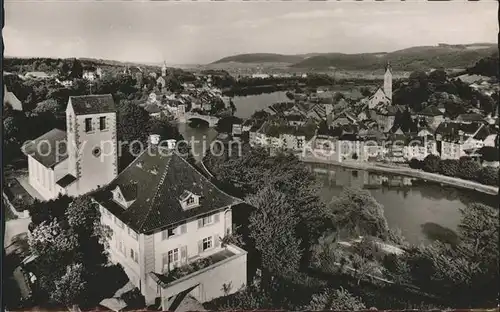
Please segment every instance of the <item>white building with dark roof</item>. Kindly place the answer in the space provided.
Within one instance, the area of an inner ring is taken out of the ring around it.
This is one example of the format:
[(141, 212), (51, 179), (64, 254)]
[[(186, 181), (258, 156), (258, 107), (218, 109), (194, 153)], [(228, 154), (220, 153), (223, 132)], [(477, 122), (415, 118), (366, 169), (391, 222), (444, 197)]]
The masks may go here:
[(232, 245), (223, 246), (221, 240), (224, 236), (232, 233), (232, 207), (241, 201), (221, 191), (182, 157), (170, 149), (152, 145), (125, 169), (108, 185), (91, 196), (100, 204), (102, 222), (110, 227), (113, 233), (109, 246), (112, 261), (123, 266), (131, 282), (138, 288), (145, 297), (147, 304), (152, 304), (160, 297), (163, 310), (175, 309), (175, 303), (188, 294), (200, 302), (205, 302), (227, 294), (224, 290), (234, 293), (247, 283), (246, 266), (246, 251)]
[(62, 194), (77, 196), (87, 193), (111, 182), (117, 176), (117, 167), (116, 114), (114, 102), (111, 95), (87, 95), (83, 96), (71, 96), (68, 102), (66, 113), (67, 131), (55, 129), (23, 145), (22, 151), (28, 157), (29, 183), (47, 200), (53, 199)]

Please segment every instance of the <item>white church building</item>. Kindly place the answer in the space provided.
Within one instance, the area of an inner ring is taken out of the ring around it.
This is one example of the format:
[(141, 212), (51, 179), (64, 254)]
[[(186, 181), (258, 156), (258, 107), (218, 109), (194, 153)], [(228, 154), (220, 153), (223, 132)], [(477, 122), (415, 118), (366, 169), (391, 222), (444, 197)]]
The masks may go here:
[(66, 117), (67, 131), (54, 129), (22, 146), (22, 151), (28, 157), (29, 183), (46, 200), (54, 199), (61, 194), (72, 196), (79, 196), (106, 185), (117, 176), (117, 166), (116, 111), (112, 95), (87, 95), (83, 96), (70, 96), (66, 110)]
[(376, 109), (381, 107), (385, 107), (392, 104), (392, 73), (390, 64), (388, 63), (385, 69), (383, 89), (379, 87), (376, 92), (371, 96), (367, 99), (368, 103), (368, 109)]

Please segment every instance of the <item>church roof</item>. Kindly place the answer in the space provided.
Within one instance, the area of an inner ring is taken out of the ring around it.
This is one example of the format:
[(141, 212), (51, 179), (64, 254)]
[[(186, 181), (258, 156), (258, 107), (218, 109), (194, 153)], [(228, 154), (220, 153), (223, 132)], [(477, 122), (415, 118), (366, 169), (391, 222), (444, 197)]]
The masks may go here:
[(69, 100), (72, 105), (74, 111), (76, 115), (85, 115), (92, 114), (109, 113), (116, 112), (115, 105), (111, 94), (106, 94), (102, 95), (92, 95), (74, 96), (70, 96)]
[[(138, 233), (149, 233), (179, 222), (221, 209), (227, 206), (240, 203), (239, 200), (221, 191), (176, 152), (172, 152), (160, 147), (152, 147), (144, 152), (125, 169), (109, 184), (92, 195), (96, 201), (102, 205), (123, 222)], [(134, 185), (133, 192), (135, 200), (126, 210), (114, 201), (111, 193), (118, 185), (122, 191), (127, 189), (130, 184)], [(187, 191), (200, 196), (200, 206), (184, 211), (178, 198)]]
[(31, 156), (45, 167), (50, 168), (54, 167), (57, 164), (68, 158), (66, 132), (58, 129), (54, 129), (41, 136), (23, 145), (22, 150), (25, 155)]
[(63, 188), (65, 188), (69, 185), (73, 183), (73, 182), (77, 180), (77, 178), (70, 174), (68, 174), (63, 177), (64, 178), (59, 179), (56, 183)]

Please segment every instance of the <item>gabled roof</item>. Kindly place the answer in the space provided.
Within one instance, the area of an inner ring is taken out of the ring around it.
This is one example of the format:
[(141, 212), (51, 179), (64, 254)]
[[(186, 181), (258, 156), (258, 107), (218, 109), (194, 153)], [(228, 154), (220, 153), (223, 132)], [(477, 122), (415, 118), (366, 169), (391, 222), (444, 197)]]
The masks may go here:
[(31, 156), (40, 163), (47, 168), (53, 168), (57, 164), (68, 158), (67, 147), (67, 141), (66, 132), (58, 129), (54, 129), (33, 140), (28, 142), (23, 146), (22, 150), (25, 155), (30, 155)]
[(418, 113), (418, 115), (434, 117), (437, 116), (441, 116), (444, 114), (435, 106), (429, 106), (425, 108), (425, 109)]
[(487, 126), (483, 125), (475, 134), (473, 138), (477, 140), (479, 140), (484, 141), (490, 134), (490, 132)]
[(484, 117), (482, 115), (473, 113), (471, 114), (463, 114), (459, 115), (456, 119), (457, 121), (470, 122), (482, 122), (484, 121)]
[(116, 112), (115, 105), (111, 94), (106, 94), (104, 95), (92, 95), (74, 96), (70, 96), (69, 101), (71, 104), (76, 115), (100, 114), (101, 113), (111, 113)]
[[(226, 207), (240, 202), (239, 200), (223, 192), (219, 189), (178, 154), (160, 147), (152, 147), (144, 152), (125, 169), (109, 184), (92, 195), (96, 201), (102, 205), (123, 222), (138, 233), (150, 233), (176, 223)], [(137, 188), (137, 199), (125, 210), (120, 205), (113, 201), (111, 191), (118, 186), (124, 191), (130, 184), (135, 184)], [(185, 191), (189, 191), (200, 196), (200, 206), (189, 210), (183, 209), (178, 199)], [(151, 174), (151, 168), (158, 168), (157, 174)], [(135, 166), (139, 162), (143, 162), (141, 167)]]
[(162, 109), (156, 104), (153, 103), (149, 103), (145, 105), (144, 108), (145, 111), (151, 114), (154, 113), (158, 113), (162, 111)]

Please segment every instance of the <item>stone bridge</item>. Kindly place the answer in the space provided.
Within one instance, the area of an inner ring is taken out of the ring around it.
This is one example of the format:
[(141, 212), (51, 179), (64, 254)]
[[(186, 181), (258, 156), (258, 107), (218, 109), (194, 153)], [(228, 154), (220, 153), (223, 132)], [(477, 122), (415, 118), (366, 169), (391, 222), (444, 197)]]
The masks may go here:
[(179, 122), (185, 123), (190, 121), (191, 120), (197, 119), (202, 120), (208, 123), (209, 127), (215, 127), (219, 120), (219, 118), (213, 116), (207, 115), (203, 115), (196, 113), (189, 113), (189, 112), (184, 114), (184, 116), (179, 116)]

